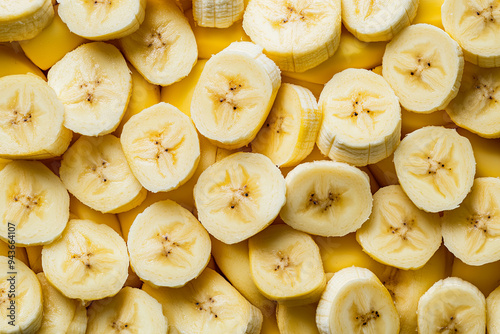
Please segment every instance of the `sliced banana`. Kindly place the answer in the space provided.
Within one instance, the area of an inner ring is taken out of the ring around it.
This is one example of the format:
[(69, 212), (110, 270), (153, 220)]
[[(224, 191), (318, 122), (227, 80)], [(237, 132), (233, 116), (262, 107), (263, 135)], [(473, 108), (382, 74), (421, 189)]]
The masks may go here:
[(194, 91), (191, 106), (191, 116), (199, 132), (219, 146), (228, 149), (235, 149), (246, 145), (252, 141), (265, 121), (270, 111), (281, 82), (280, 70), (273, 62), (262, 53), (262, 47), (249, 42), (235, 42), (209, 59), (204, 68)]
[(389, 293), (376, 276), (368, 269), (356, 267), (349, 267), (339, 271), (330, 279), (318, 305), (316, 313), (316, 323), (320, 334), (349, 333), (399, 333), (400, 324), (398, 315), (393, 302)]
[(468, 282), (456, 277), (449, 277), (436, 282), (420, 299), (418, 305), (418, 332), (431, 334), (438, 333), (461, 333), (474, 334), (485, 333), (486, 326), (486, 304), (484, 295), (475, 286)]
[(297, 306), (287, 306), (286, 304), (278, 303), (276, 314), (277, 322), (280, 334), (319, 334), (315, 319), (317, 306), (317, 303)]
[(419, 209), (429, 212), (437, 212), (445, 210), (451, 210), (459, 206), (470, 190), (474, 181), (475, 169), (475, 161), (472, 147), (468, 139), (459, 135), (455, 130), (436, 126), (427, 126), (408, 134), (401, 142), (394, 154), (394, 163), (398, 179), (403, 189), (410, 199)]
[(144, 110), (140, 113), (131, 117), (124, 127), (120, 138), (123, 150), (132, 171), (143, 187), (152, 192), (167, 191), (174, 190), (189, 180), (196, 170), (200, 157), (200, 144), (195, 127), (189, 117), (172, 105), (162, 102)]
[(294, 168), (286, 177), (286, 203), (279, 215), (285, 223), (298, 230), (317, 235), (326, 236), (342, 236), (355, 231), (367, 220), (370, 215), (372, 207), (372, 195), (370, 189), (369, 177), (363, 172), (357, 168), (344, 163), (331, 161), (316, 161), (308, 163), (303, 163)]
[(400, 100), (401, 105), (406, 109), (414, 112), (427, 113), (443, 109), (458, 93), (464, 65), (463, 53), (458, 43), (442, 30), (429, 24), (416, 24), (403, 29), (387, 46), (383, 59), (383, 76), (389, 83)]
[(252, 0), (247, 5), (243, 20), (243, 27), (246, 33), (255, 43), (264, 47), (265, 52), (283, 71), (302, 72), (314, 67), (323, 62), (333, 55), (339, 46), (341, 30), (341, 0), (318, 0), (314, 1), (304, 0)]
[(54, 16), (54, 12), (51, 0), (5, 0), (0, 3), (0, 42), (8, 42), (32, 39), (45, 28), (52, 20)]
[(500, 334), (500, 286), (494, 290), (494, 291), (490, 293), (486, 299), (487, 315), (487, 332), (490, 334)]
[(219, 0), (215, 1), (209, 0), (194, 0), (192, 3), (194, 19), (197, 25), (204, 27), (227, 28), (237, 21), (242, 19), (244, 10), (244, 0)]
[(131, 75), (125, 60), (118, 49), (112, 45), (100, 42), (82, 44), (76, 49), (68, 53), (49, 70), (48, 77), (48, 83), (55, 91), (59, 99), (63, 102), (65, 109), (65, 127), (80, 134), (90, 136), (98, 136), (113, 132), (119, 124), (127, 106), (131, 91)]
[(89, 220), (82, 220), (74, 219), (69, 221), (67, 226), (61, 238), (42, 248), (42, 262), (43, 270), (48, 281), (64, 295), (69, 298), (87, 301), (100, 299), (114, 295), (120, 291), (127, 278), (129, 263), (126, 245), (123, 239), (111, 228), (104, 224), (99, 224)]

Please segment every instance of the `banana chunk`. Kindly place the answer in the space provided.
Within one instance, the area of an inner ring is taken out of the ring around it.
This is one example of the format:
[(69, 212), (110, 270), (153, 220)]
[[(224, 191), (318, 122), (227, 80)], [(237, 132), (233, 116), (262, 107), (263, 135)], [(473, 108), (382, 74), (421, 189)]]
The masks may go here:
[(243, 0), (219, 0), (215, 1), (211, 0), (194, 0), (192, 3), (194, 20), (198, 26), (204, 27), (227, 28), (237, 21), (242, 19), (245, 5)]
[(50, 24), (54, 16), (54, 12), (51, 0), (3, 0), (0, 4), (0, 42), (8, 42), (26, 40), (33, 38)]
[(494, 291), (490, 293), (486, 299), (487, 313), (487, 332), (490, 334), (500, 334), (500, 286), (494, 290)]

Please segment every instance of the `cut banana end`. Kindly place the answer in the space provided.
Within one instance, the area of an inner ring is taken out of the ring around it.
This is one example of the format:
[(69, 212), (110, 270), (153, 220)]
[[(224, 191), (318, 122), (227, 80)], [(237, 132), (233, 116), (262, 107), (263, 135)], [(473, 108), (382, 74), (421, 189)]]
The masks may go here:
[(316, 323), (320, 334), (377, 333), (399, 333), (400, 326), (399, 317), (393, 302), (389, 293), (377, 277), (369, 269), (354, 267), (349, 267), (339, 271), (330, 279), (318, 305), (316, 313)]
[(320, 96), (319, 107), (323, 114), (323, 119), (317, 139), (317, 146), (325, 156), (329, 156), (332, 160), (346, 162), (358, 166), (362, 166), (375, 163), (387, 157), (393, 153), (399, 143), (401, 134), (401, 110), (398, 99), (389, 85), (383, 77), (367, 70), (361, 69), (348, 69), (335, 75), (325, 86)]
[(475, 170), (475, 161), (472, 147), (468, 139), (459, 135), (454, 129), (447, 129), (442, 127), (428, 126), (412, 132), (405, 137), (394, 154), (394, 163), (399, 181), (404, 191), (415, 205), (422, 210), (429, 212), (436, 212), (455, 209), (464, 199), (471, 189), (474, 180)]
[(428, 113), (442, 109), (457, 95), (460, 85), (464, 64), (462, 49), (447, 33), (437, 27), (427, 24), (417, 24), (406, 28), (393, 38), (387, 46), (383, 59), (383, 76), (389, 83), (400, 100), (401, 105), (408, 110), (421, 113)]
[(500, 334), (500, 286), (494, 290), (494, 291), (490, 293), (486, 299), (487, 311), (487, 332), (490, 334)]
[(262, 47), (249, 42), (235, 42), (208, 60), (196, 86), (191, 104), (191, 116), (199, 132), (218, 146), (228, 149), (235, 149), (246, 145), (253, 140), (264, 123), (270, 111), (281, 82), (280, 70), (269, 58), (262, 53)]
[(435, 283), (420, 299), (418, 305), (418, 329), (419, 333), (461, 333), (476, 334), (485, 333), (486, 325), (486, 304), (484, 295), (472, 284), (459, 278), (453, 277), (449, 277)]
[(231, 26), (235, 22), (239, 20), (243, 17), (244, 7), (244, 0), (220, 0), (216, 1), (208, 0), (194, 0), (192, 4), (194, 19), (197, 25), (204, 27), (227, 28)]
[(52, 20), (54, 16), (54, 12), (51, 0), (7, 0), (1, 2), (2, 10), (0, 13), (0, 42), (8, 42), (32, 39), (45, 28)]

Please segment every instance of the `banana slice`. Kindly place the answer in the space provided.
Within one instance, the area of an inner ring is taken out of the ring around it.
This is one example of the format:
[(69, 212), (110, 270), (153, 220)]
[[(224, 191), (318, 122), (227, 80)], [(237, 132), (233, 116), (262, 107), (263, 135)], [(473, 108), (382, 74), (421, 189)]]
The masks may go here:
[(152, 192), (167, 191), (174, 190), (189, 180), (196, 170), (200, 157), (200, 145), (197, 132), (189, 117), (173, 106), (169, 104), (161, 102), (135, 115), (125, 124), (120, 138), (123, 150), (132, 171), (143, 187)]
[(69, 217), (69, 196), (60, 179), (40, 162), (30, 161), (13, 161), (0, 171), (0, 216), (1, 220), (0, 229), (0, 238), (5, 241), (14, 238), (17, 245), (22, 246), (48, 244), (58, 238), (65, 228)]
[(139, 333), (162, 334), (167, 333), (168, 329), (168, 319), (163, 315), (161, 304), (147, 293), (139, 289), (129, 287), (125, 287), (119, 293), (112, 297), (106, 298), (92, 303), (88, 310), (89, 317), (86, 334), (116, 333)]
[(127, 106), (131, 91), (131, 75), (125, 60), (118, 49), (112, 45), (100, 42), (82, 44), (76, 49), (68, 53), (49, 70), (48, 77), (48, 83), (55, 91), (59, 99), (63, 102), (65, 109), (65, 127), (78, 133), (89, 136), (98, 136), (113, 132), (119, 124)]
[(221, 276), (208, 267), (200, 276), (181, 288), (154, 288), (147, 284), (143, 285), (143, 290), (160, 302), (163, 308), (163, 314), (168, 318), (169, 326), (169, 333), (192, 333), (215, 334), (225, 333), (246, 334), (256, 334), (260, 333), (263, 317), (259, 309), (252, 305), (233, 287)]
[(286, 203), (279, 215), (285, 223), (298, 230), (317, 235), (328, 236), (342, 236), (355, 231), (367, 220), (370, 215), (372, 207), (372, 195), (370, 189), (369, 177), (363, 172), (357, 168), (341, 162), (325, 161), (317, 161), (309, 163), (303, 163), (294, 168), (286, 177)]
[(64, 127), (64, 107), (54, 92), (43, 79), (31, 74), (24, 75), (13, 75), (0, 78), (0, 123), (0, 157), (4, 158), (27, 159), (42, 159), (54, 157), (62, 154), (69, 146), (72, 136), (72, 132)]
[(490, 334), (500, 334), (500, 286), (494, 290), (494, 291), (490, 293), (486, 299), (487, 315), (487, 332)]
[(410, 199), (419, 209), (429, 212), (437, 212), (445, 210), (451, 210), (459, 206), (470, 190), (474, 181), (475, 169), (475, 161), (472, 147), (468, 139), (459, 135), (455, 130), (434, 126), (427, 126), (408, 134), (401, 142), (394, 154), (394, 163), (398, 179), (403, 189)]
[(211, 235), (224, 243), (231, 244), (247, 239), (259, 232), (272, 223), (285, 203), (285, 194), (286, 190), (285, 181), (278, 168), (266, 156), (256, 153), (247, 153), (239, 152), (231, 155), (215, 163), (204, 171), (200, 176), (194, 188), (194, 196), (199, 220)]
[(297, 85), (285, 83), (279, 89), (273, 106), (263, 126), (256, 137), (251, 144), (253, 152), (261, 153), (267, 156), (277, 165), (281, 167), (293, 166), (297, 164), (305, 158), (312, 152), (319, 130), (322, 115), (318, 108), (316, 99), (309, 89)]
[(261, 47), (249, 42), (235, 42), (208, 60), (196, 86), (191, 104), (191, 116), (199, 132), (219, 146), (228, 149), (235, 149), (246, 145), (253, 140), (264, 123), (270, 111), (280, 85), (281, 79), (279, 68), (268, 58), (263, 54)]
[(442, 30), (429, 24), (417, 24), (406, 28), (397, 35), (387, 46), (383, 59), (383, 76), (389, 83), (400, 100), (401, 105), (408, 110), (421, 113), (428, 113), (442, 109), (457, 95), (461, 81), (464, 63), (462, 48)]
[(372, 0), (342, 0), (342, 20), (346, 28), (361, 41), (369, 42), (382, 41), (389, 41), (404, 28), (410, 25), (417, 13), (417, 9), (419, 4), (419, 0), (392, 0), (388, 1)]
[(449, 277), (435, 283), (420, 299), (418, 305), (418, 333), (466, 333), (470, 334), (481, 333), (485, 333), (486, 327), (486, 304), (484, 295), (475, 286), (468, 282), (456, 277)]
[(52, 20), (54, 16), (54, 12), (51, 0), (5, 0), (0, 3), (0, 42), (8, 42), (32, 39), (45, 28)]
[(114, 295), (120, 291), (127, 278), (129, 263), (126, 245), (123, 239), (109, 226), (88, 220), (80, 220), (74, 219), (69, 221), (67, 226), (61, 238), (42, 248), (42, 264), (47, 280), (64, 295), (69, 298), (87, 301), (100, 299)]
[(286, 304), (278, 303), (276, 314), (277, 322), (280, 334), (319, 334), (318, 329), (316, 325), (315, 318), (317, 306), (317, 303), (298, 306), (287, 306)]
[(237, 21), (242, 19), (244, 10), (244, 0), (220, 0), (216, 1), (208, 0), (194, 0), (192, 3), (193, 13), (194, 19), (197, 25), (204, 27), (227, 28)]
[(320, 334), (349, 333), (399, 333), (400, 324), (398, 315), (393, 302), (389, 293), (376, 276), (369, 269), (354, 267), (349, 267), (339, 271), (330, 279), (318, 305), (316, 313), (316, 323)]
[(197, 61), (198, 53), (195, 37), (186, 18), (173, 0), (147, 0), (147, 4), (144, 22), (137, 31), (121, 39), (120, 44), (125, 56), (142, 75), (151, 83), (166, 86), (178, 81), (187, 76)]
[(243, 27), (246, 33), (255, 43), (264, 47), (266, 55), (272, 59), (283, 71), (302, 72), (314, 67), (323, 62), (333, 55), (339, 46), (341, 30), (341, 0), (318, 0), (314, 1), (304, 0), (252, 0), (247, 5), (243, 20)]
[(318, 246), (308, 234), (295, 230), (285, 224), (278, 224), (269, 227), (249, 240), (249, 249), (250, 269), (254, 282), (263, 295), (270, 299), (291, 305), (303, 305), (318, 301), (326, 283), (326, 279)]

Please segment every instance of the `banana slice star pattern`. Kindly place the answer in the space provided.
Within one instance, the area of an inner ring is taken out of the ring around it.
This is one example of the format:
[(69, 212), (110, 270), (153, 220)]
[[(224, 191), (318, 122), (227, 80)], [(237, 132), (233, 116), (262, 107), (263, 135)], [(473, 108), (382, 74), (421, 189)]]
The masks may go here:
[(196, 0), (192, 2), (194, 21), (195, 19), (196, 24), (202, 27), (229, 28), (234, 23), (243, 17), (244, 7), (244, 0), (219, 0), (215, 1), (209, 0)]
[(45, 28), (52, 20), (54, 16), (54, 12), (51, 0), (5, 0), (0, 3), (0, 42), (8, 42), (32, 39)]

